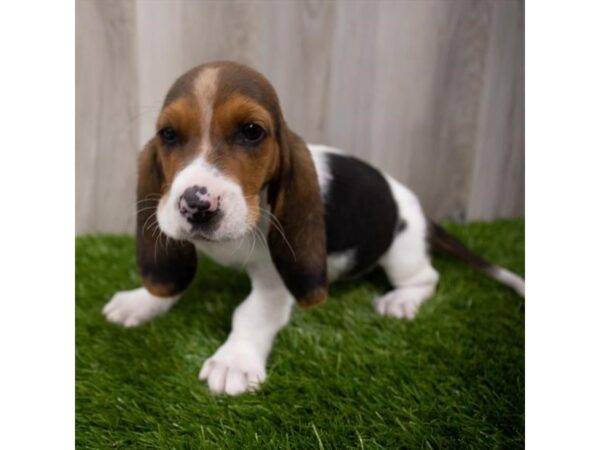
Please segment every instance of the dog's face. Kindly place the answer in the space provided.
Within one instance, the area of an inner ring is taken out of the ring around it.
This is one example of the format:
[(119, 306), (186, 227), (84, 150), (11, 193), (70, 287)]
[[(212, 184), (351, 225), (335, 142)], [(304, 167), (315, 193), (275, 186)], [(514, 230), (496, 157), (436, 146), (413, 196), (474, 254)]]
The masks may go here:
[(175, 239), (221, 241), (239, 238), (254, 226), (260, 216), (260, 193), (279, 168), (280, 154), (279, 134), (282, 120), (275, 92), (269, 83), (259, 74), (243, 66), (227, 64), (204, 66), (187, 73), (175, 83), (168, 94), (157, 122), (157, 132), (154, 138), (163, 178), (162, 191), (157, 212), (158, 224), (166, 235)]
[[(261, 74), (243, 65), (227, 62), (218, 62), (197, 67), (178, 79), (168, 93), (157, 121), (156, 134), (147, 144), (139, 159), (137, 233), (138, 263), (147, 288), (158, 295), (168, 295), (179, 290), (193, 279), (196, 267), (195, 252), (190, 242), (201, 241), (223, 242), (242, 237), (256, 225), (262, 213), (269, 217), (267, 241), (273, 263), (289, 290), (301, 304), (309, 305), (323, 301), (326, 296), (326, 245), (323, 207), (315, 168), (305, 143), (286, 127), (274, 88)], [(174, 245), (159, 244), (162, 234), (176, 241)], [(261, 211), (261, 196), (265, 192), (269, 211)]]

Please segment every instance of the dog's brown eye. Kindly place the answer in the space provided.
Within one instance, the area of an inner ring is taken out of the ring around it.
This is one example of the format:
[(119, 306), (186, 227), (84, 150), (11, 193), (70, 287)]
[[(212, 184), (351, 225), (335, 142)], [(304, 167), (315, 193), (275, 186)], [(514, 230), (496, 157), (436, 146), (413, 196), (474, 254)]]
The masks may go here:
[(240, 133), (240, 139), (242, 144), (248, 146), (253, 146), (258, 144), (264, 137), (266, 133), (264, 129), (255, 123), (247, 123), (241, 126)]
[(170, 127), (166, 127), (159, 131), (159, 135), (163, 142), (167, 146), (174, 146), (180, 143), (181, 137), (178, 132), (174, 129)]

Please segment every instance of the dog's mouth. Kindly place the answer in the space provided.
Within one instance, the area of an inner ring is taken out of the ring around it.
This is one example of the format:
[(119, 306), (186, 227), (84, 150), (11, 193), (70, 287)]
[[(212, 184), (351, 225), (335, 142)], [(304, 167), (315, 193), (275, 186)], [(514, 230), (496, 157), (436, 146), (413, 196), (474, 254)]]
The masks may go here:
[(213, 239), (215, 238), (206, 235), (201, 231), (193, 231), (189, 233), (188, 232), (189, 238), (189, 240), (195, 241), (208, 242), (221, 242), (221, 240)]
[(241, 238), (253, 228), (257, 224), (249, 223), (238, 223), (230, 218), (225, 211), (220, 211), (206, 219), (198, 220), (192, 220), (182, 215), (175, 216), (174, 220), (167, 215), (167, 219), (159, 225), (162, 231), (168, 236), (174, 239), (194, 243), (222, 243), (235, 241)]
[(185, 240), (188, 240), (192, 242), (199, 242), (222, 243), (234, 241), (242, 236), (237, 236), (225, 235), (219, 236), (220, 233), (213, 233), (212, 230), (200, 229), (193, 229), (189, 231), (185, 231), (183, 234), (185, 235)]
[(219, 213), (206, 220), (202, 220), (201, 223), (192, 223), (188, 220), (187, 224), (181, 227), (181, 233), (185, 236), (185, 240), (205, 242), (220, 242), (224, 240), (219, 235), (219, 229), (221, 228), (223, 220), (223, 213)]
[(214, 236), (214, 229), (207, 229), (199, 227), (192, 227), (180, 226), (178, 234), (179, 239), (192, 242), (218, 242), (221, 240)]

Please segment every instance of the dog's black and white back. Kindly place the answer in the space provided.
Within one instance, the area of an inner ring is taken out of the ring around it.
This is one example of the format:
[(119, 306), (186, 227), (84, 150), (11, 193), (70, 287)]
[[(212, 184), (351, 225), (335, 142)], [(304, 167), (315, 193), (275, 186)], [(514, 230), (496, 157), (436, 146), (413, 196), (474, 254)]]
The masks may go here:
[(449, 252), (524, 295), (523, 279), (478, 257), (440, 227), (427, 220), (415, 195), (398, 181), (336, 148), (306, 144), (286, 126), (275, 92), (266, 79), (251, 69), (235, 63), (218, 62), (195, 68), (176, 81), (167, 96), (157, 124), (157, 135), (150, 140), (140, 157), (138, 187), (137, 246), (138, 263), (144, 287), (116, 294), (103, 310), (108, 320), (127, 326), (137, 326), (171, 309), (194, 279), (198, 255), (206, 255), (222, 265), (244, 269), (251, 279), (252, 291), (235, 311), (228, 340), (203, 364), (200, 374), (213, 392), (237, 394), (254, 389), (266, 379), (266, 364), (276, 333), (287, 324), (294, 302), (306, 307), (325, 301), (328, 283), (340, 277), (359, 275), (379, 265), (384, 269), (394, 289), (374, 301), (375, 312), (400, 318), (413, 318), (422, 302), (434, 294), (439, 276), (431, 264), (429, 249), (432, 245)]

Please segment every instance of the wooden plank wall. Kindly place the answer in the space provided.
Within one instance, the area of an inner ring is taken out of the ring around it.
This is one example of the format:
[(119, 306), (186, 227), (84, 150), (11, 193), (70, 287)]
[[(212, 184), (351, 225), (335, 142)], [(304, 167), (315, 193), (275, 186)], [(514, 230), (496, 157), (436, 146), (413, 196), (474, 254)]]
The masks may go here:
[(134, 220), (135, 159), (138, 151), (153, 132), (154, 122), (165, 92), (177, 76), (196, 64), (217, 59), (230, 59), (249, 64), (265, 74), (277, 88), (288, 123), (308, 141), (336, 145), (388, 171), (417, 192), (431, 217), (467, 220), (522, 216), (524, 212), (524, 9), (523, 0), (436, 0), (294, 1), (246, 0), (224, 1), (200, 0), (77, 0), (76, 5), (76, 232), (132, 232)]

